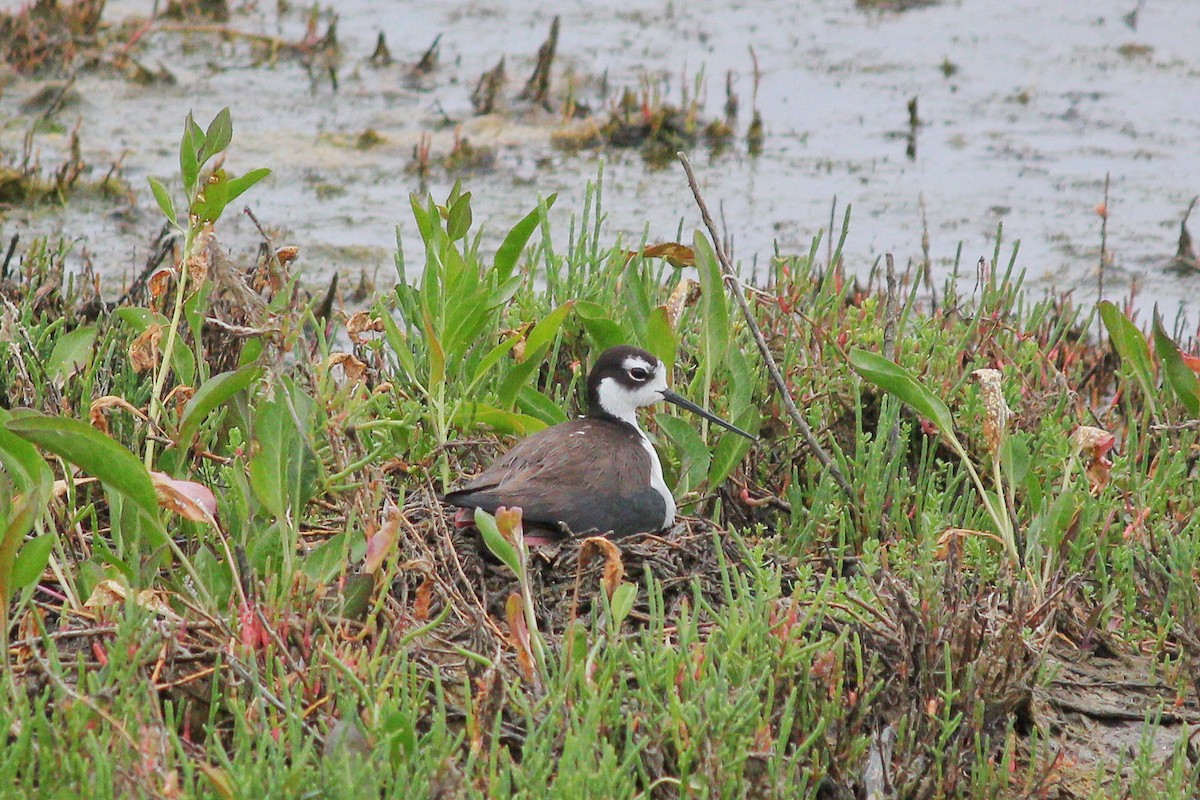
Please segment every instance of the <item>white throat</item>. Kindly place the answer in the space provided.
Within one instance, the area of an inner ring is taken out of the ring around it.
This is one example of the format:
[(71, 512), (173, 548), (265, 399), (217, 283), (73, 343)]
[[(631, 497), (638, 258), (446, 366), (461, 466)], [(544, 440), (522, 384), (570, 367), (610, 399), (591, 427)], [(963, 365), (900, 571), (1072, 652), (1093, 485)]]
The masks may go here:
[(663, 498), (665, 505), (663, 529), (674, 523), (676, 507), (670, 488), (666, 485), (659, 456), (645, 432), (639, 426), (636, 413), (638, 408), (660, 401), (666, 387), (665, 376), (660, 373), (651, 381), (633, 391), (623, 387), (610, 377), (601, 380), (598, 392), (599, 403), (605, 412), (630, 425), (638, 432), (642, 445), (650, 457), (651, 465), (650, 483), (652, 488)]

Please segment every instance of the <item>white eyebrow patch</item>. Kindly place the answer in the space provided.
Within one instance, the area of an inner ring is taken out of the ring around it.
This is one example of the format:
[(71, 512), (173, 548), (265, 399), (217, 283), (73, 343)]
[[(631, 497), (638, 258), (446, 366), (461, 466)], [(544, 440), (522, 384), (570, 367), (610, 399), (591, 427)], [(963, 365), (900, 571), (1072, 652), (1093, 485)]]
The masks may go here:
[(655, 372), (659, 369), (657, 364), (651, 364), (642, 357), (634, 355), (626, 357), (622, 363), (622, 367), (625, 371), (629, 371), (635, 368), (640, 367), (650, 372)]

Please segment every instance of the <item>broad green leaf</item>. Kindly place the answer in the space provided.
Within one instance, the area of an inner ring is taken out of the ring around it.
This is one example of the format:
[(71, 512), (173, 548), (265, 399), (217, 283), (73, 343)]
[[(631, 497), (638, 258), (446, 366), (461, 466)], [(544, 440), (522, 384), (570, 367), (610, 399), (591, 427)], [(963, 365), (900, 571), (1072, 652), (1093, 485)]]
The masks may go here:
[(610, 347), (628, 343), (633, 340), (622, 327), (612, 320), (605, 308), (598, 303), (580, 300), (575, 302), (575, 312), (582, 322), (589, 335), (595, 343), (597, 352), (601, 352)]
[(201, 425), (213, 411), (222, 406), (247, 387), (261, 374), (261, 369), (254, 364), (241, 367), (236, 370), (215, 375), (199, 387), (183, 409), (181, 425), (177, 444), (185, 448), (190, 447), (193, 438)]
[(52, 378), (61, 381), (78, 371), (85, 368), (90, 361), (97, 330), (94, 326), (84, 326), (64, 335), (57, 340), (47, 363), (47, 371)]
[(169, 221), (174, 225), (178, 226), (174, 204), (169, 192), (163, 184), (154, 177), (149, 177), (148, 181), (150, 185), (154, 196), (160, 208)]
[(565, 319), (576, 303), (570, 300), (563, 303), (540, 320), (528, 334), (526, 344), (526, 350), (538, 350), (551, 342), (558, 333)]
[[(715, 488), (723, 483), (746, 455), (753, 443), (744, 437), (728, 431), (721, 433), (721, 438), (713, 449), (712, 461), (708, 475), (708, 486)], [(754, 406), (748, 406), (742, 413), (733, 419), (734, 424), (746, 431), (757, 433), (761, 420), (760, 412)], [(710, 432), (722, 430), (711, 426)]]
[(1029, 470), (1031, 455), (1028, 444), (1028, 434), (1020, 433), (1010, 433), (1004, 437), (1000, 452), (1002, 468), (1012, 486), (1023, 485)]
[(476, 367), (475, 372), (464, 394), (471, 395), (479, 384), (497, 364), (503, 356), (510, 352), (520, 340), (519, 335), (511, 335), (488, 352)]
[(318, 585), (327, 583), (348, 567), (346, 539), (348, 534), (344, 531), (329, 538), (306, 556), (301, 570)]
[[(494, 261), (494, 269), (502, 282), (511, 277), (517, 263), (529, 239), (540, 223), (542, 208), (538, 207), (531, 211), (510, 230), (497, 252)], [(557, 195), (552, 193), (544, 202), (544, 206), (547, 210), (554, 205)]]
[(466, 236), (472, 223), (472, 211), (470, 206), (471, 192), (466, 192), (455, 200), (449, 210), (447, 217), (447, 234), (451, 242), (460, 240)]
[(515, 406), (517, 394), (524, 386), (528, 385), (530, 377), (540, 367), (549, 348), (568, 314), (574, 305), (574, 301), (566, 301), (537, 323), (527, 336), (525, 360), (512, 366), (501, 385), (498, 394), (498, 401), (501, 407), (510, 409)]
[[(377, 317), (384, 323), (384, 330), (385, 339), (396, 358), (399, 365), (406, 373), (403, 377), (410, 382), (417, 383), (418, 379), (415, 362), (406, 337), (382, 302), (378, 302), (376, 306)], [(423, 393), (426, 390), (418, 384)]]
[(482, 536), (484, 543), (493, 554), (498, 558), (520, 579), (521, 575), (519, 557), (515, 546), (502, 536), (497, 526), (494, 516), (480, 508), (476, 508), (474, 514), (474, 521)]
[(454, 415), (454, 420), (457, 425), (465, 427), (474, 424), (487, 426), (498, 433), (525, 436), (546, 428), (548, 424), (537, 417), (521, 414), (479, 403), (464, 401)]
[(225, 150), (228, 146), (232, 139), (232, 123), (230, 109), (225, 106), (212, 120), (204, 137), (203, 151), (205, 160)]
[(214, 222), (220, 218), (228, 201), (228, 182), (223, 170), (216, 170), (205, 183), (201, 192), (197, 196), (191, 210), (193, 214), (203, 221)]
[(714, 370), (722, 363), (730, 340), (730, 326), (727, 294), (725, 290), (721, 267), (714, 250), (707, 237), (698, 230), (694, 235), (694, 248), (702, 295), (701, 309), (703, 313), (702, 326), (702, 339), (709, 366)]
[(1098, 306), (1101, 318), (1109, 334), (1117, 353), (1133, 372), (1151, 408), (1151, 414), (1156, 417), (1154, 370), (1148, 343), (1139, 329), (1115, 305), (1108, 301), (1102, 301)]
[(954, 436), (953, 419), (949, 410), (943, 401), (911, 375), (908, 371), (891, 361), (877, 354), (855, 348), (850, 351), (849, 360), (853, 369), (863, 377), (907, 404), (919, 414), (935, 423), (944, 435)]
[(0, 518), (0, 624), (8, 625), (8, 607), (12, 593), (17, 587), (14, 581), (15, 564), (18, 551), (25, 540), (25, 536), (33, 526), (37, 518), (44, 511), (44, 503), (41, 498), (31, 495), (20, 495)]
[(0, 466), (9, 473), (18, 491), (27, 494), (35, 494), (47, 500), (52, 489), (53, 475), (48, 465), (32, 444), (8, 430), (3, 424), (14, 418), (10, 412), (0, 408)]
[(227, 189), (226, 204), (230, 203), (271, 173), (271, 170), (267, 168), (258, 168), (250, 171), (239, 177), (230, 178), (227, 182)]
[(274, 398), (260, 403), (255, 419), (253, 444), (255, 451), (248, 464), (251, 489), (264, 507), (279, 519), (287, 519), (295, 523), (314, 492), (319, 474), (319, 465), (306, 437), (312, 422), (313, 401), (291, 382), (286, 380), (277, 388)]
[(1189, 415), (1194, 418), (1200, 417), (1200, 383), (1195, 372), (1185, 363), (1176, 344), (1164, 330), (1160, 317), (1156, 312), (1153, 330), (1155, 352), (1162, 367), (1164, 383), (1184, 407)]
[(429, 371), (427, 387), (431, 391), (445, 382), (446, 370), (446, 355), (435, 328), (432, 317), (426, 309), (423, 318), (423, 324), (428, 352)]
[(190, 195), (196, 189), (199, 172), (198, 152), (203, 135), (198, 139), (195, 133), (197, 129), (190, 111), (185, 121), (184, 130), (181, 140), (179, 157), (180, 163), (180, 172), (186, 194)]
[(646, 349), (661, 360), (665, 366), (669, 376), (673, 371), (678, 351), (678, 338), (677, 334), (670, 324), (669, 317), (665, 306), (658, 306), (651, 311), (646, 321), (646, 337), (645, 341)]
[(614, 628), (619, 629), (632, 610), (637, 596), (637, 586), (629, 582), (622, 582), (613, 593), (610, 604)]
[[(11, 576), (11, 590), (18, 591), (31, 585), (37, 581), (45, 569), (52, 551), (55, 539), (54, 534), (48, 533), (25, 542), (19, 551), (12, 567)], [(0, 597), (4, 596), (0, 590)]]
[(527, 385), (520, 390), (517, 395), (517, 405), (524, 412), (544, 422), (548, 425), (555, 425), (569, 420), (569, 414), (556, 402), (531, 385)]
[(712, 457), (711, 450), (701, 437), (699, 432), (689, 420), (660, 413), (656, 418), (657, 425), (673, 442), (680, 459), (680, 472), (675, 494), (683, 494), (696, 488), (701, 485), (708, 473)]
[(61, 457), (99, 479), (106, 487), (119, 491), (151, 519), (158, 520), (158, 504), (155, 489), (146, 468), (136, 456), (116, 441), (87, 424), (75, 419), (31, 414), (11, 419), (4, 426), (11, 432)]
[(410, 203), (420, 236), (428, 249), (431, 243), (436, 218), (427, 211), (424, 206), (424, 199), (416, 193), (410, 193)]

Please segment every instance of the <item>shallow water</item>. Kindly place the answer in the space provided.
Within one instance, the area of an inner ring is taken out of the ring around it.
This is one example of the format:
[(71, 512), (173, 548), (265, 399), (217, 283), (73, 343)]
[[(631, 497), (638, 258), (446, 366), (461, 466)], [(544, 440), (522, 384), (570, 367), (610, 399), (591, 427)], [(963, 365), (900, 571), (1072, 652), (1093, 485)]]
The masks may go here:
[[(778, 1), (577, 4), (563, 13), (555, 82), (574, 74), (582, 99), (600, 110), (599, 81), (606, 74), (610, 98), (647, 75), (662, 79), (666, 100), (677, 103), (703, 69), (709, 115), (721, 114), (726, 70), (733, 70), (740, 101), (739, 134), (748, 126), (753, 95), (751, 44), (762, 72), (756, 101), (767, 128), (763, 153), (751, 158), (742, 140), (717, 159), (698, 146), (692, 157), (710, 204), (721, 205), (741, 261), (761, 264), (774, 251), (807, 252), (812, 236), (829, 226), (832, 201), (853, 206), (846, 265), (862, 274), (888, 250), (901, 265), (920, 257), (923, 223), (938, 275), (948, 274), (960, 241), (964, 275), (993, 250), (997, 224), (1003, 222), (1006, 245), (1021, 240), (1018, 262), (1037, 289), (1075, 290), (1079, 299), (1095, 298), (1104, 178), (1111, 173), (1106, 294), (1114, 299), (1140, 285), (1140, 306), (1185, 304), (1194, 321), (1200, 277), (1167, 275), (1184, 209), (1200, 188), (1200, 4), (1190, 0), (1148, 0), (1133, 26), (1124, 19), (1137, 1), (1050, 4), (1031, 0), (964, 0), (901, 13), (858, 11), (851, 0)], [(231, 106), (236, 130), (228, 168), (271, 167), (276, 173), (244, 198), (281, 242), (299, 244), (305, 275), (317, 284), (337, 270), (353, 282), (363, 268), (388, 281), (398, 222), (411, 265), (420, 261), (406, 196), (419, 182), (403, 169), (421, 132), (432, 132), (434, 158), (448, 150), (455, 134), (444, 119), (459, 121), (472, 142), (497, 148), (495, 169), (462, 179), (474, 196), (475, 215), (496, 238), (543, 194), (561, 192), (553, 214), (558, 242), (565, 245), (568, 217), (582, 207), (582, 187), (604, 161), (606, 234), (637, 241), (648, 221), (650, 241), (673, 240), (682, 221), (685, 237), (700, 223), (680, 167), (650, 170), (635, 151), (563, 153), (549, 144), (558, 119), (543, 115), (473, 118), (469, 98), (477, 77), (506, 55), (511, 99), (524, 83), (552, 18), (540, 2), (375, 3), (349, 0), (335, 3), (342, 54), (337, 92), (325, 76), (285, 57), (273, 66), (254, 66), (247, 45), (219, 41), (212, 35), (152, 31), (134, 51), (146, 66), (165, 65), (178, 79), (176, 86), (137, 86), (113, 75), (83, 74), (76, 83), (83, 100), (57, 117), (67, 126), (81, 116), (84, 158), (100, 173), (123, 154), (125, 175), (138, 194), (135, 207), (73, 199), (64, 209), (9, 213), (2, 234), (70, 231), (114, 287), (141, 265), (159, 221), (145, 176), (173, 177), (180, 122), (190, 108), (205, 123), (223, 104)], [(230, 27), (298, 40), (304, 32), (305, 11), (279, 17), (272, 2), (258, 12), (235, 15)], [(0, 97), (1, 140), (10, 153), (28, 123), (17, 107), (39, 87), (24, 79), (11, 82)], [(440, 67), (423, 85), (410, 86), (406, 72), (440, 32)], [(242, 215), (231, 213), (222, 235), (236, 247), (252, 247), (254, 231)], [(107, 22), (148, 13), (152, 3), (113, 0), (104, 13)], [(382, 29), (398, 64), (378, 70), (366, 62)], [(908, 100), (920, 98), (914, 158), (907, 157)], [(44, 162), (51, 165), (66, 136), (50, 133), (37, 138)], [(354, 141), (368, 127), (384, 137), (381, 145), (360, 151)], [(443, 197), (454, 178), (436, 170), (428, 188)]]

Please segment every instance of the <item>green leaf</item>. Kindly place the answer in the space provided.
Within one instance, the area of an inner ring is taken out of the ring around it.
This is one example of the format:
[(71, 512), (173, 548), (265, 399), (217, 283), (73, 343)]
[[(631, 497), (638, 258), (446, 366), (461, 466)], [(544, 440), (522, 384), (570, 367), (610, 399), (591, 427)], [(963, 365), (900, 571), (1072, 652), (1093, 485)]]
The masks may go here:
[(1155, 400), (1155, 391), (1154, 370), (1148, 343), (1139, 329), (1114, 305), (1108, 301), (1102, 301), (1098, 306), (1101, 318), (1121, 359), (1131, 369), (1145, 396), (1153, 417), (1158, 417)]
[(561, 327), (565, 319), (576, 303), (570, 300), (563, 303), (539, 321), (529, 333), (526, 342), (526, 351), (539, 350), (551, 343)]
[(525, 360), (512, 366), (498, 390), (498, 401), (501, 407), (510, 409), (515, 406), (517, 395), (521, 389), (527, 385), (532, 374), (540, 367), (549, 348), (567, 316), (575, 304), (574, 301), (567, 301), (555, 309), (535, 325), (526, 338), (526, 355)]
[(158, 504), (155, 489), (146, 468), (134, 454), (114, 440), (84, 422), (68, 418), (31, 414), (11, 419), (4, 426), (11, 432), (59, 456), (97, 478), (108, 487), (116, 490), (128, 498), (145, 514), (153, 519), (158, 520)]
[(482, 536), (484, 542), (488, 549), (520, 579), (521, 578), (520, 563), (517, 551), (514, 545), (504, 538), (497, 526), (494, 516), (480, 508), (476, 508), (474, 514), (474, 521)]
[(54, 380), (63, 381), (71, 375), (85, 368), (91, 360), (93, 346), (98, 330), (93, 326), (85, 326), (59, 337), (47, 362), (48, 373)]
[(723, 362), (730, 340), (730, 328), (728, 300), (722, 275), (722, 269), (711, 244), (705, 235), (696, 231), (693, 240), (696, 267), (702, 291), (702, 338), (706, 359), (706, 368), (714, 370)]
[[(713, 450), (712, 461), (709, 469), (707, 482), (710, 487), (716, 488), (724, 482), (746, 455), (753, 443), (744, 437), (730, 432), (724, 432)], [(735, 425), (752, 433), (757, 433), (762, 418), (757, 408), (750, 406), (733, 420)], [(716, 428), (710, 428), (710, 432), (720, 430)]]
[(185, 192), (189, 196), (196, 190), (199, 171), (198, 151), (203, 139), (203, 133), (198, 139), (195, 133), (197, 129), (190, 111), (186, 118), (180, 146), (180, 172)]
[(539, 418), (479, 403), (464, 401), (457, 410), (453, 419), (456, 424), (464, 427), (474, 424), (487, 426), (498, 433), (524, 436), (534, 433), (547, 427), (547, 423)]
[(708, 473), (712, 455), (711, 451), (697, 430), (689, 420), (660, 413), (656, 418), (659, 428), (664, 431), (674, 444), (680, 459), (680, 472), (676, 494), (681, 494), (694, 489), (703, 482)]
[(249, 461), (248, 468), (251, 488), (264, 507), (279, 519), (296, 520), (313, 494), (318, 475), (318, 465), (305, 437), (310, 428), (313, 401), (292, 383), (286, 382), (277, 388), (275, 397), (260, 404), (254, 425), (254, 454)]
[(623, 582), (614, 590), (610, 604), (613, 624), (615, 629), (619, 629), (632, 610), (637, 596), (637, 586), (629, 582)]
[(1031, 459), (1031, 454), (1028, 444), (1028, 434), (1022, 433), (1010, 433), (1003, 438), (1000, 453), (1002, 469), (1012, 486), (1018, 486), (1023, 485), (1029, 470)]
[[(511, 275), (530, 237), (539, 225), (542, 212), (542, 205), (530, 212), (511, 229), (497, 251), (494, 261), (494, 268), (501, 281), (507, 280)], [(552, 207), (558, 195), (553, 194), (543, 202), (545, 210)]]
[(1154, 349), (1162, 368), (1164, 384), (1170, 389), (1192, 418), (1200, 417), (1200, 383), (1195, 372), (1184, 362), (1178, 347), (1165, 331), (1160, 318), (1156, 311), (1153, 325)]
[(203, 150), (204, 160), (224, 151), (232, 140), (232, 123), (230, 109), (226, 106), (215, 116), (204, 136)]
[(18, 550), (24, 541), (24, 537), (33, 526), (37, 518), (44, 511), (44, 504), (39, 497), (31, 495), (20, 495), (0, 520), (0, 624), (8, 626), (8, 607), (12, 592), (18, 588), (14, 581), (15, 565)]
[(258, 168), (250, 171), (241, 176), (228, 179), (226, 189), (227, 189), (226, 204), (230, 203), (238, 197), (270, 174), (271, 170), (267, 168)]
[(449, 210), (447, 220), (447, 234), (451, 242), (464, 238), (467, 234), (472, 222), (472, 211), (470, 206), (471, 192), (466, 192), (455, 200)]
[(173, 200), (165, 186), (154, 177), (149, 177), (148, 180), (155, 198), (160, 208), (168, 219), (173, 225), (178, 226)]
[(673, 372), (678, 346), (678, 337), (670, 322), (667, 310), (664, 306), (658, 306), (651, 311), (646, 322), (646, 337), (645, 341), (646, 349), (661, 360), (665, 365), (668, 376)]
[[(47, 502), (53, 485), (53, 474), (48, 465), (32, 444), (8, 430), (4, 425), (0, 424), (0, 465), (11, 476), (16, 487), (21, 493), (37, 495)], [(15, 417), (9, 412), (0, 407), (0, 423), (4, 423)]]
[(878, 354), (855, 348), (850, 351), (849, 360), (852, 368), (864, 378), (907, 404), (919, 414), (933, 422), (947, 436), (954, 436), (953, 418), (945, 403), (903, 368)]
[(196, 200), (191, 209), (191, 213), (203, 221), (214, 222), (220, 218), (228, 201), (228, 183), (223, 170), (216, 170), (205, 183), (201, 192), (196, 195)]
[(11, 589), (16, 592), (31, 585), (39, 579), (47, 564), (52, 551), (55, 539), (54, 534), (45, 534), (30, 540), (26, 541), (20, 550), (13, 564), (11, 575)]
[(610, 317), (607, 310), (597, 302), (579, 300), (575, 304), (575, 311), (595, 344), (598, 352), (602, 351), (610, 347), (628, 343), (633, 340), (625, 330)]
[(201, 425), (213, 411), (229, 402), (232, 398), (247, 387), (261, 374), (261, 368), (252, 364), (241, 367), (236, 370), (222, 373), (214, 376), (201, 385), (183, 409), (180, 431), (177, 444), (185, 448), (190, 447), (193, 438)]
[(519, 408), (524, 412), (550, 425), (558, 424), (568, 421), (569, 416), (562, 406), (531, 385), (527, 385), (518, 392), (516, 400)]

